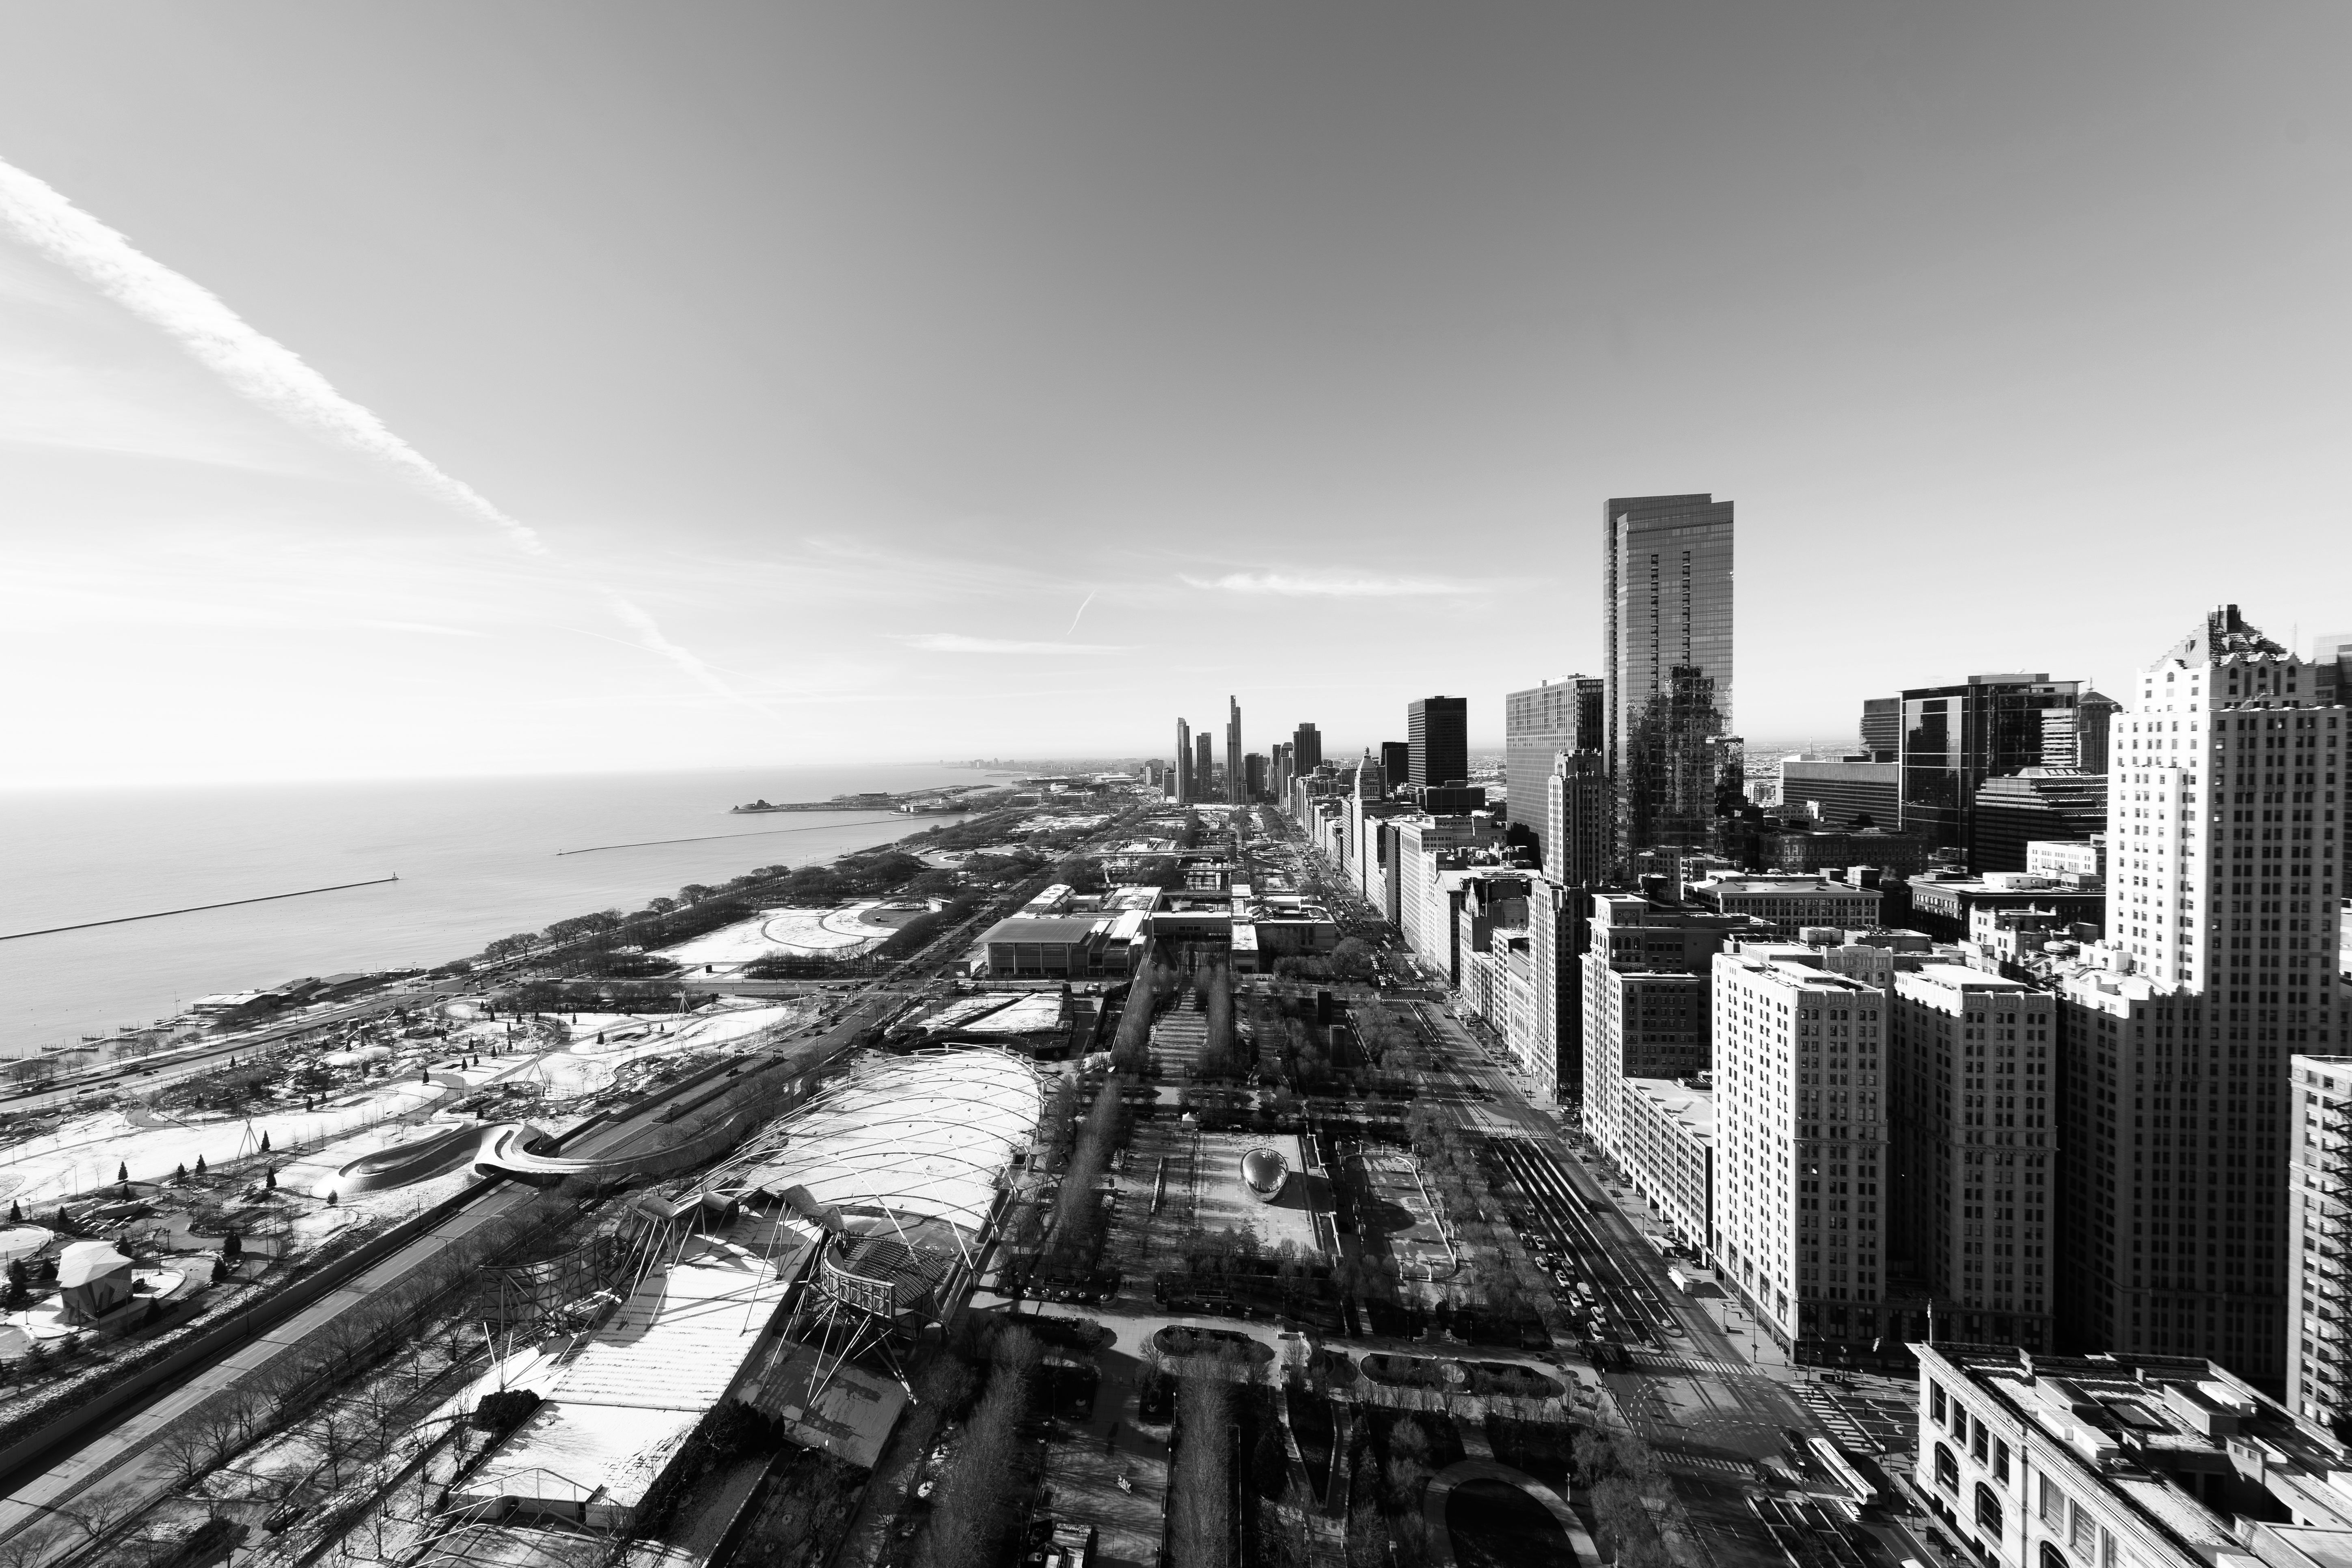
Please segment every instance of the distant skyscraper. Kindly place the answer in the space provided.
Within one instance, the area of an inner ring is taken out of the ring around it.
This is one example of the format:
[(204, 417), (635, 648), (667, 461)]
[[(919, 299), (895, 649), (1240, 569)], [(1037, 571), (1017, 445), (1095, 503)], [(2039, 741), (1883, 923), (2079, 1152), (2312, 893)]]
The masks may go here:
[(1296, 728), (1292, 741), (1292, 764), (1295, 773), (1302, 775), (1313, 772), (1323, 761), (1321, 739), (1318, 727), (1312, 722), (1302, 722)]
[(1242, 716), (1236, 699), (1229, 695), (1229, 715), (1225, 736), (1227, 784), (1226, 798), (1230, 804), (1242, 804), (1248, 799), (1242, 742)]
[[(1572, 676), (1505, 695), (1506, 782), (1510, 822), (1525, 828), (1543, 848), (1547, 785), (1559, 753), (1599, 749), (1599, 713), (1605, 683), (1597, 678)], [(1591, 720), (1589, 738), (1586, 721), (1589, 708)]]
[(1903, 700), (1898, 697), (1865, 699), (1859, 726), (1860, 744), (1874, 761), (1895, 761), (1899, 754), (1902, 726)]
[(1411, 782), (1410, 745), (1403, 742), (1382, 742), (1378, 750), (1384, 783), (1391, 787)]
[(1189, 803), (1195, 798), (1196, 784), (1193, 776), (1194, 752), (1188, 721), (1180, 718), (1176, 722), (1176, 736), (1173, 798), (1180, 803)]
[(1663, 847), (1706, 846), (1714, 827), (1733, 702), (1734, 504), (1700, 494), (1610, 499), (1605, 504), (1603, 607), (1608, 766), (1617, 784), (1619, 855)]
[(1194, 737), (1194, 792), (1192, 799), (1206, 800), (1214, 796), (1214, 762), (1212, 737), (1205, 731)]
[(1899, 828), (1927, 838), (1934, 847), (1961, 848), (1971, 868), (1979, 870), (1975, 847), (1975, 803), (1978, 788), (1986, 779), (2036, 766), (2075, 766), (2075, 712), (2081, 682), (2051, 680), (2046, 672), (1973, 675), (1964, 683), (1904, 691)]
[(1266, 795), (1268, 788), (1268, 759), (1264, 753), (1247, 752), (1241, 758), (1244, 786), (1236, 796), (1237, 802), (1254, 801)]
[(1465, 783), (1468, 777), (1466, 699), (1437, 696), (1412, 700), (1408, 706), (1410, 783), (1424, 786)]

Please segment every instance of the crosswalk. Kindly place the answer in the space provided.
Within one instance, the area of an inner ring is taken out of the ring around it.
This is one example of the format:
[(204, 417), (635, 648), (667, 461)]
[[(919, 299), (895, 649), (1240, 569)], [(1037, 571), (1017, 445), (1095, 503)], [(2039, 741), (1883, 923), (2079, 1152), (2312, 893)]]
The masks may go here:
[(1745, 1377), (1756, 1375), (1755, 1369), (1744, 1362), (1687, 1354), (1634, 1352), (1630, 1358), (1634, 1370), (1643, 1372), (1699, 1373), (1728, 1377)]
[(1833, 1437), (1842, 1445), (1858, 1453), (1874, 1456), (1884, 1451), (1884, 1445), (1872, 1436), (1833, 1396), (1812, 1384), (1799, 1384), (1790, 1390), (1830, 1430)]

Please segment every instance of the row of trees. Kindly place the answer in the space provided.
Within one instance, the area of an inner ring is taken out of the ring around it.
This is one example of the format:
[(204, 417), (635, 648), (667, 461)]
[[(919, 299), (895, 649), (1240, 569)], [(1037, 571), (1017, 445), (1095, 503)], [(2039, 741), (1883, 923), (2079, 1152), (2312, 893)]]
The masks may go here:
[(1127, 1135), (1128, 1113), (1122, 1099), (1123, 1079), (1114, 1074), (1101, 1082), (1093, 1106), (1078, 1131), (1054, 1206), (1047, 1240), (1047, 1258), (1055, 1272), (1067, 1277), (1093, 1270), (1108, 1231), (1108, 1205), (1100, 1188), (1112, 1155)]
[(1239, 1077), (1246, 1068), (1234, 1024), (1230, 963), (1221, 959), (1213, 959), (1201, 966), (1194, 975), (1194, 993), (1202, 1001), (1206, 1016), (1206, 1037), (1198, 1058), (1197, 1076), (1207, 1078)]
[(1522, 1322), (1538, 1316), (1535, 1301), (1546, 1286), (1515, 1235), (1497, 1220), (1504, 1207), (1484, 1158), (1486, 1140), (1455, 1128), (1443, 1112), (1429, 1105), (1417, 1102), (1407, 1109), (1403, 1124), (1429, 1184), (1452, 1221), (1486, 1308), (1500, 1318)]
[(1233, 1486), (1234, 1386), (1224, 1375), (1222, 1364), (1189, 1370), (1178, 1385), (1173, 1454), (1168, 1500), (1171, 1557), (1176, 1568), (1234, 1568), (1236, 1539)]
[(1024, 1489), (1020, 1484), (1020, 1430), (1030, 1411), (1044, 1352), (1035, 1338), (1022, 1329), (1003, 1327), (990, 1338), (987, 1382), (965, 1427), (952, 1463), (938, 1490), (919, 1557), (924, 1568), (989, 1568), (1006, 1560), (1011, 1537), (1016, 1524), (1015, 1501)]
[(1629, 1433), (1606, 1434), (1590, 1429), (1578, 1435), (1571, 1448), (1577, 1468), (1588, 1487), (1599, 1531), (1618, 1568), (1670, 1568), (1673, 1559), (1659, 1536), (1652, 1509), (1665, 1506), (1669, 1488), (1654, 1451), (1640, 1437)]
[(1113, 1070), (1123, 1077), (1139, 1080), (1150, 1075), (1150, 1025), (1160, 1006), (1175, 990), (1179, 980), (1175, 968), (1161, 956), (1156, 956), (1151, 965), (1131, 982), (1114, 1040), (1112, 1054)]

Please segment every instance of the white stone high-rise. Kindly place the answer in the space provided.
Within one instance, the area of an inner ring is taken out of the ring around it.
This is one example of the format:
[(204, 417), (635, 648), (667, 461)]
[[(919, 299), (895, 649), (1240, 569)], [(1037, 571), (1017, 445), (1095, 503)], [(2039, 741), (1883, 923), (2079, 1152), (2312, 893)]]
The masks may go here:
[(1727, 1279), (1784, 1348), (1801, 1341), (1871, 1344), (1885, 1332), (1884, 1179), (1887, 1129), (1883, 1076), (1888, 999), (1880, 988), (1824, 969), (1815, 950), (1797, 944), (1744, 943), (1714, 958), (1713, 971), (1717, 1183), (1711, 1249)]
[(2063, 1090), (2060, 1332), (2075, 1348), (2203, 1356), (2270, 1390), (2284, 1390), (2291, 1319), (2286, 1191), (2293, 1095), (2289, 1057), (2341, 1047), (2346, 1029), (2335, 973), (2340, 916), (2347, 718), (2332, 679), (2248, 624), (2226, 605), (2133, 679), (2128, 708), (2112, 721), (2107, 939), (2063, 985), (2059, 1026)]

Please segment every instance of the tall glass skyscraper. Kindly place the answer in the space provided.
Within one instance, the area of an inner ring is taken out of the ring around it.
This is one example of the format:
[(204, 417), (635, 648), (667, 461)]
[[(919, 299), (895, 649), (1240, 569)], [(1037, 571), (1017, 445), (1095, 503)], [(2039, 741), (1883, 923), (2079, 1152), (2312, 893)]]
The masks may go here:
[(1708, 846), (1725, 790), (1739, 791), (1738, 745), (1732, 739), (1734, 593), (1734, 508), (1705, 493), (1611, 499), (1604, 507), (1604, 737), (1610, 774), (1616, 782), (1618, 845), (1621, 857), (1656, 847)]
[(1236, 698), (1229, 695), (1229, 715), (1225, 737), (1227, 786), (1226, 798), (1230, 804), (1244, 804), (1248, 798), (1242, 738), (1242, 719)]

